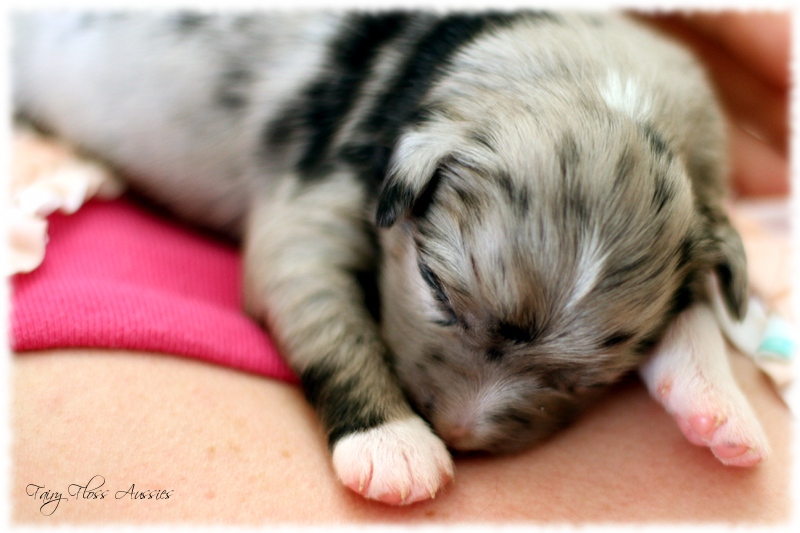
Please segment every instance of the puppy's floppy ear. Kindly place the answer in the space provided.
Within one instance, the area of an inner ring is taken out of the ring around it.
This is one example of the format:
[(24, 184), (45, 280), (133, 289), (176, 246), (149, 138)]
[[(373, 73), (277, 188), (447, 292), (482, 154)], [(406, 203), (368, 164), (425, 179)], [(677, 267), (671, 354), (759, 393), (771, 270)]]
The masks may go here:
[(736, 230), (726, 220), (725, 224), (716, 228), (714, 234), (719, 252), (719, 260), (715, 263), (715, 268), (725, 302), (732, 316), (739, 320), (743, 319), (747, 311), (748, 293), (748, 282), (746, 256), (741, 238)]
[(454, 139), (423, 132), (412, 132), (403, 136), (399, 142), (393, 156), (389, 171), (378, 197), (376, 216), (377, 227), (386, 228), (392, 226), (397, 220), (414, 207), (418, 215), (429, 202), (442, 174), (438, 171), (454, 145)]
[(706, 220), (702, 250), (704, 262), (714, 271), (719, 281), (719, 286), (725, 303), (731, 316), (738, 320), (742, 319), (746, 314), (748, 299), (748, 282), (746, 257), (744, 248), (741, 238), (724, 214), (720, 212), (715, 214), (706, 213)]

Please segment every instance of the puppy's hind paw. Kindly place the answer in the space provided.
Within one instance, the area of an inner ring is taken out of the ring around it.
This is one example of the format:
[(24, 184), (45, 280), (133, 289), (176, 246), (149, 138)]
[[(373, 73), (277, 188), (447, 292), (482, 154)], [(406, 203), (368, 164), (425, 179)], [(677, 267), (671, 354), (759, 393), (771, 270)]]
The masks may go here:
[(736, 414), (724, 416), (693, 415), (685, 417), (673, 412), (673, 414), (681, 430), (688, 440), (696, 445), (708, 447), (719, 461), (728, 466), (753, 467), (769, 456), (769, 446), (759, 423), (751, 413), (741, 411)]
[(752, 467), (766, 459), (769, 453), (769, 444), (755, 413), (736, 382), (730, 368), (724, 342), (712, 311), (704, 304), (697, 304), (674, 319), (668, 328), (664, 337), (650, 357), (640, 368), (640, 374), (650, 393), (673, 416), (685, 437), (695, 445), (708, 447), (719, 461), (729, 466)]
[[(739, 389), (729, 380), (709, 380), (704, 372), (690, 372), (664, 373), (658, 386), (651, 388), (651, 393), (669, 412), (686, 438), (695, 445), (708, 447), (719, 461), (728, 466), (752, 467), (766, 459), (770, 451), (765, 434), (753, 410)], [(644, 375), (653, 378), (651, 369), (644, 367)]]
[(452, 459), (444, 444), (418, 416), (407, 419), (386, 423), (374, 428), (346, 436), (336, 443), (333, 450), (333, 465), (339, 479), (348, 487), (366, 498), (397, 505), (408, 504), (434, 497), (441, 488), (454, 477)]

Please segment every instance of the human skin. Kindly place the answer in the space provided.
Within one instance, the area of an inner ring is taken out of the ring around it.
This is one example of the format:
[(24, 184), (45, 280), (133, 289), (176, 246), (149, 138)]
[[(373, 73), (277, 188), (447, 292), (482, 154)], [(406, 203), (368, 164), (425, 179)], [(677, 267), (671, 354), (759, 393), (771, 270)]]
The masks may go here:
[[(724, 467), (707, 449), (690, 445), (667, 414), (633, 378), (615, 387), (576, 423), (542, 445), (519, 455), (457, 457), (455, 480), (433, 500), (401, 508), (367, 501), (341, 485), (335, 478), (316, 418), (297, 386), (191, 360), (155, 354), (93, 350), (59, 350), (18, 355), (12, 363), (12, 516), (14, 523), (222, 523), (226, 524), (380, 522), (411, 524), (423, 522), (695, 522), (774, 523), (789, 520), (789, 413), (761, 374), (743, 356), (733, 356), (733, 371), (763, 424), (773, 449), (769, 459), (755, 468)], [(51, 516), (43, 515), (31, 483), (67, 496)], [(68, 495), (96, 475), (103, 476), (105, 497), (97, 500)], [(169, 499), (132, 500), (127, 492), (133, 484), (138, 491), (171, 490)]]
[[(671, 418), (646, 393), (640, 382), (632, 378), (614, 388), (577, 422), (541, 446), (515, 456), (476, 456), (456, 458), (456, 479), (435, 500), (398, 508), (366, 501), (340, 485), (334, 477), (324, 439), (314, 415), (297, 386), (195, 361), (159, 354), (77, 349), (24, 353), (11, 358), (12, 448), (11, 510), (13, 522), (38, 524), (120, 522), (269, 523), (390, 522), (400, 524), (426, 522), (696, 522), (772, 523), (788, 521), (790, 514), (790, 413), (751, 362), (734, 353), (731, 358), (734, 373), (763, 424), (774, 453), (766, 462), (750, 470), (723, 466), (707, 450), (688, 443)], [(725, 14), (650, 18), (651, 22), (691, 43), (708, 65), (728, 114), (731, 134), (732, 172), (735, 188), (742, 195), (785, 194), (788, 189), (788, 16)], [(26, 494), (32, 484), (65, 493), (89, 482), (94, 475), (104, 476), (105, 499), (95, 500), (68, 495), (50, 517), (39, 512), (42, 501)], [(134, 484), (137, 490), (169, 490), (170, 499), (138, 501), (114, 496)]]

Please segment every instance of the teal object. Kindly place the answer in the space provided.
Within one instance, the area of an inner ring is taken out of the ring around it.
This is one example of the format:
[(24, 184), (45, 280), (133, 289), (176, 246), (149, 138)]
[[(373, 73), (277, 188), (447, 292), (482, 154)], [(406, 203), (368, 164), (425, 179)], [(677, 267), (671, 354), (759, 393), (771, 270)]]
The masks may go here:
[(796, 348), (795, 336), (791, 324), (783, 318), (773, 315), (768, 319), (762, 339), (757, 350), (758, 355), (765, 356), (776, 356), (782, 359), (789, 360), (793, 358)]

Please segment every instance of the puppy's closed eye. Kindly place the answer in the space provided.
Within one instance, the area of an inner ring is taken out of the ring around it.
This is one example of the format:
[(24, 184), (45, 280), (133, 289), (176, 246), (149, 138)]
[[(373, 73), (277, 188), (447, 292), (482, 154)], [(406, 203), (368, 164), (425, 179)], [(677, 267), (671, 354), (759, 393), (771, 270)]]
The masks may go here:
[(421, 277), (431, 290), (433, 296), (436, 301), (443, 316), (441, 320), (436, 320), (436, 323), (443, 326), (451, 326), (458, 323), (458, 318), (443, 287), (439, 278), (424, 262), (419, 261), (418, 264)]
[(513, 324), (509, 322), (501, 321), (494, 328), (495, 332), (501, 339), (520, 344), (524, 344), (532, 342), (538, 337), (540, 333), (535, 325), (523, 326)]

